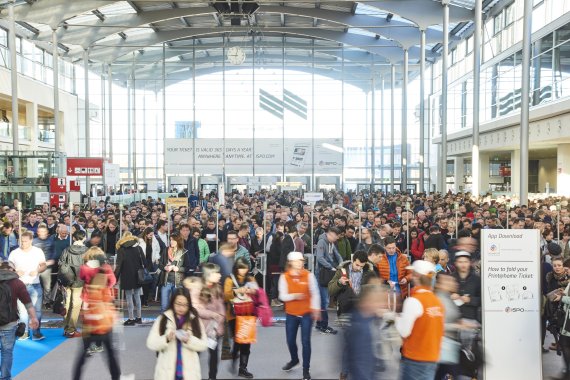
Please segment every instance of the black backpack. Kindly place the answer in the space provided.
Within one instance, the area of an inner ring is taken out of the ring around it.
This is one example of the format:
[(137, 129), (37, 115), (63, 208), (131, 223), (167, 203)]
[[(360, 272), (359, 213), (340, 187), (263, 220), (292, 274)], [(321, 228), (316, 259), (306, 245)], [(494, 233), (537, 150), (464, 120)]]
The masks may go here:
[(0, 309), (0, 326), (3, 326), (18, 319), (17, 309), (13, 307), (12, 298), (12, 292), (10, 287), (7, 281), (0, 281), (0, 305), (4, 305)]
[(59, 282), (62, 286), (67, 287), (71, 286), (77, 279), (77, 275), (74, 267), (71, 265), (69, 256), (71, 255), (65, 250), (62, 256), (59, 261), (58, 265), (59, 265), (57, 278)]

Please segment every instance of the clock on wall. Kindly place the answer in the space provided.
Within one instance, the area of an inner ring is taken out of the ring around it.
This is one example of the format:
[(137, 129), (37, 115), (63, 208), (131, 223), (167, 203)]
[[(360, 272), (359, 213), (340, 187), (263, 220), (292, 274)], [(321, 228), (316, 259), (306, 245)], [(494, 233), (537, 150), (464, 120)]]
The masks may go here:
[(246, 55), (244, 51), (239, 47), (232, 47), (227, 50), (227, 58), (230, 63), (234, 65), (240, 65), (245, 61), (246, 57)]

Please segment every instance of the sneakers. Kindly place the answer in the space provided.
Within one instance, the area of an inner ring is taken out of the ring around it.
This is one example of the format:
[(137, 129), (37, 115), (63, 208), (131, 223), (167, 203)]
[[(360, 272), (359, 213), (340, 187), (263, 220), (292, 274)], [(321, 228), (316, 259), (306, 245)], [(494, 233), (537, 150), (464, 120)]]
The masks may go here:
[(123, 326), (134, 326), (136, 324), (135, 320), (131, 319), (127, 319), (123, 324)]
[(80, 332), (76, 330), (72, 332), (68, 332), (64, 333), (64, 336), (67, 338), (78, 338), (82, 336)]
[(336, 335), (339, 332), (330, 327), (325, 327), (327, 328), (318, 328), (321, 333), (324, 334)]
[(303, 369), (303, 380), (311, 380), (311, 376), (309, 370), (310, 369)]
[(288, 362), (285, 366), (282, 367), (282, 370), (288, 372), (299, 367), (299, 362), (298, 360), (296, 361), (292, 361)]
[(273, 299), (271, 302), (271, 307), (279, 307), (283, 306), (283, 303), (281, 302), (277, 299)]
[(26, 333), (17, 339), (20, 341), (24, 341), (29, 339), (29, 334), (27, 331)]
[(142, 323), (142, 318), (137, 318), (134, 320), (135, 324), (142, 324), (143, 322)]
[(34, 333), (32, 337), (34, 341), (40, 341), (45, 339), (45, 336), (40, 332), (36, 332), (38, 333)]

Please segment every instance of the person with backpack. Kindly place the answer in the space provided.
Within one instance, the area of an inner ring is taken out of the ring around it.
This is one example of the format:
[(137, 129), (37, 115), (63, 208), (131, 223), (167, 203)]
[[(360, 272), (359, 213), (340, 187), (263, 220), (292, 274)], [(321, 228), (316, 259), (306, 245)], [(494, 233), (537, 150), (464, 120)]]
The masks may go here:
[(83, 290), (83, 282), (79, 277), (80, 269), (83, 262), (83, 256), (88, 249), (84, 244), (86, 235), (84, 231), (79, 230), (73, 233), (73, 244), (64, 250), (58, 262), (59, 269), (58, 272), (58, 281), (65, 289), (66, 294), (65, 301), (65, 305), (66, 313), (64, 321), (64, 334), (68, 339), (82, 336), (77, 329), (77, 322), (81, 309), (82, 301), (81, 297)]
[(32, 329), (38, 329), (39, 322), (36, 316), (35, 309), (25, 285), (19, 278), (12, 263), (5, 261), (0, 264), (0, 306), (0, 333), (1, 351), (0, 378), (10, 380), (13, 357), (13, 352), (17, 336), (16, 336), (19, 325), (18, 322), (18, 301), (22, 303), (27, 310), (29, 317), (29, 324)]

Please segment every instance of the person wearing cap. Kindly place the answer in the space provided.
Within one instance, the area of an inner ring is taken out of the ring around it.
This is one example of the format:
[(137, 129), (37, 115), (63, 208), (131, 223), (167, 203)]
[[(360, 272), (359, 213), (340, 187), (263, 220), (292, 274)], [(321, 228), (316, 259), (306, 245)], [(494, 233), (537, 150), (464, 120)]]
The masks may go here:
[(458, 288), (456, 293), (451, 294), (451, 299), (455, 301), (460, 308), (462, 318), (481, 321), (481, 318), (479, 309), (481, 306), (481, 279), (478, 274), (476, 274), (471, 265), (471, 253), (464, 251), (458, 251), (455, 255), (455, 266), (456, 270), (452, 275), (458, 283)]
[(434, 379), (440, 354), (441, 342), (444, 332), (444, 308), (442, 303), (433, 292), (432, 285), (435, 274), (435, 264), (422, 260), (417, 260), (411, 266), (406, 267), (412, 271), (412, 281), (415, 285), (410, 296), (404, 301), (402, 312), (395, 320), (396, 329), (403, 339), (401, 352), (403, 357), (400, 366), (400, 380), (430, 380)]
[(297, 337), (297, 331), (301, 326), (301, 338), (303, 353), (303, 380), (310, 380), (311, 336), (312, 324), (314, 320), (319, 320), (321, 316), (321, 304), (319, 287), (315, 276), (304, 268), (304, 257), (303, 253), (294, 251), (287, 254), (287, 267), (284, 273), (280, 275), (278, 284), (279, 294), (279, 299), (285, 304), (286, 322), (286, 334), (287, 344), (291, 359), (282, 369), (288, 372), (298, 367), (300, 363), (298, 355), (298, 350), (296, 341)]

